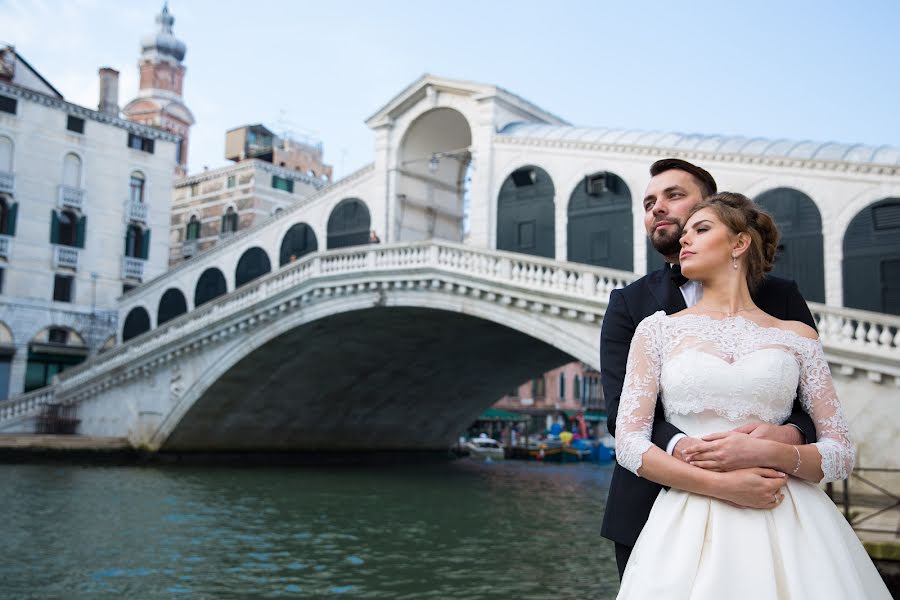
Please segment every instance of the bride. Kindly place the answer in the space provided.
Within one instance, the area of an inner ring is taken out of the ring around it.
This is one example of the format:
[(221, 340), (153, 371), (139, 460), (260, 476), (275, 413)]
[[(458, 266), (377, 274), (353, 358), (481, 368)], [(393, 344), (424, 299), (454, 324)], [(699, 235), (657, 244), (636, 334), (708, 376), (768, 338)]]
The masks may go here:
[[(885, 585), (849, 524), (817, 483), (848, 478), (854, 464), (854, 450), (817, 333), (805, 323), (775, 319), (754, 305), (750, 294), (771, 268), (779, 235), (771, 218), (743, 195), (725, 192), (710, 197), (693, 208), (681, 239), (680, 262), (684, 275), (703, 284), (703, 299), (691, 308), (669, 316), (660, 311), (641, 321), (632, 340), (616, 424), (616, 452), (618, 463), (638, 475), (671, 488), (660, 491), (626, 568), (618, 598), (800, 599), (891, 598)], [(713, 498), (727, 483), (723, 474), (707, 467), (715, 465), (714, 437), (755, 456), (768, 467), (755, 470), (773, 481), (767, 491), (740, 499), (747, 509)], [(816, 424), (817, 443), (797, 446), (755, 438), (728, 430), (756, 422), (781, 423), (790, 414), (798, 386), (801, 402)], [(691, 436), (708, 440), (688, 464), (670, 455), (650, 442), (657, 396), (661, 399), (667, 420)]]

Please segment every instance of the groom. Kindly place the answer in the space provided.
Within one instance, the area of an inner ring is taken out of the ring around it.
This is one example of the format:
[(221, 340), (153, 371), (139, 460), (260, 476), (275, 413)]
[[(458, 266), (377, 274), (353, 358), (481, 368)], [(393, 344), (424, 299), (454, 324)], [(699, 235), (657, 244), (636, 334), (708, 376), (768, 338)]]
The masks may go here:
[[(666, 266), (643, 277), (623, 289), (613, 291), (602, 323), (600, 353), (602, 384), (607, 407), (609, 432), (615, 437), (615, 424), (630, 344), (636, 328), (643, 319), (659, 310), (672, 314), (694, 305), (703, 294), (699, 283), (688, 281), (681, 274), (678, 264), (681, 234), (690, 210), (703, 199), (717, 192), (716, 182), (707, 171), (686, 161), (670, 158), (657, 161), (650, 168), (651, 179), (643, 201), (645, 227), (652, 245), (666, 260)], [(616, 463), (610, 487), (601, 534), (614, 542), (620, 579), (632, 550), (662, 486), (637, 476)], [(815, 328), (811, 313), (794, 282), (769, 276), (754, 295), (754, 300), (761, 309), (777, 318), (801, 321)], [(737, 431), (790, 444), (815, 442), (815, 427), (796, 399), (793, 411), (785, 425), (744, 426)], [(743, 464), (726, 437), (711, 455), (706, 455), (710, 467), (727, 472), (737, 486), (752, 489), (756, 486), (772, 485), (772, 481), (743, 469), (760, 465)], [(652, 436), (654, 444), (683, 461), (686, 453), (695, 450), (704, 442), (687, 436), (665, 420), (661, 403), (657, 403)]]

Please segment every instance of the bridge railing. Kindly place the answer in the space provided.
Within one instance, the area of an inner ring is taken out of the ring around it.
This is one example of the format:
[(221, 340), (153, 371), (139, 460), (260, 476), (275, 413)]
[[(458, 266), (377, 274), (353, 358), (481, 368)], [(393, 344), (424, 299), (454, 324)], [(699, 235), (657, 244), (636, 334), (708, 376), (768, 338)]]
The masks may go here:
[[(255, 306), (317, 277), (327, 281), (345, 275), (363, 276), (432, 269), (508, 286), (529, 293), (544, 292), (605, 305), (612, 290), (626, 285), (639, 276), (633, 273), (501, 251), (475, 248), (444, 241), (420, 242), (359, 246), (310, 254), (212, 301), (60, 374), (55, 385), (0, 403), (0, 422), (31, 412), (41, 405), (53, 400), (55, 392), (63, 390), (67, 392), (101, 377), (107, 378), (102, 385), (113, 385), (117, 379), (147, 368), (146, 358), (160, 348), (200, 344), (212, 325), (228, 321), (246, 308)], [(829, 358), (856, 353), (861, 367), (874, 372), (900, 377), (900, 317), (870, 312), (811, 304)], [(240, 323), (229, 325), (232, 335), (242, 331)]]

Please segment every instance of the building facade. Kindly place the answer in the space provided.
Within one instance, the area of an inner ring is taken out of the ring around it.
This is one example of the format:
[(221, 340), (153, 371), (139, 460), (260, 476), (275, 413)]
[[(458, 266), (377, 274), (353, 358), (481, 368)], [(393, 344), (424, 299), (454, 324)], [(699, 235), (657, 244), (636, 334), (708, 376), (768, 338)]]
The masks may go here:
[(575, 414), (600, 413), (605, 411), (605, 407), (599, 372), (588, 364), (579, 361), (575, 361), (541, 374), (510, 391), (494, 404), (495, 408), (532, 416), (532, 427), (549, 429), (553, 423), (570, 420)]
[(116, 329), (115, 307), (117, 298), (126, 290), (165, 271), (168, 258), (168, 231), (174, 163), (180, 138), (172, 133), (119, 118), (115, 102), (117, 96), (115, 70), (101, 69), (101, 110), (91, 110), (68, 101), (10, 46), (0, 51), (0, 278), (0, 398), (44, 386), (57, 373), (114, 341)]
[[(264, 160), (254, 158), (242, 160), (233, 165), (176, 180), (174, 187), (174, 198), (171, 217), (169, 265), (174, 265), (216, 245), (219, 241), (233, 236), (236, 232), (251, 228), (311, 195), (326, 185), (327, 181), (319, 176), (284, 167), (276, 166)], [(288, 252), (297, 257), (315, 249), (315, 238), (311, 231)]]

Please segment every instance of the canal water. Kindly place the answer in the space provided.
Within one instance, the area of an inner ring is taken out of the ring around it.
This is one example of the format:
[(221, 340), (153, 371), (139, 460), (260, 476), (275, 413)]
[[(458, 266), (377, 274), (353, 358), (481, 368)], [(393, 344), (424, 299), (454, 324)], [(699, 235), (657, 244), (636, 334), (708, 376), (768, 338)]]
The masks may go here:
[(404, 599), (500, 598), (509, 599), (614, 598), (618, 585), (612, 544), (599, 534), (612, 467), (589, 464), (558, 465), (511, 461), (483, 464), (468, 460), (422, 465), (300, 467), (220, 466), (119, 466), (36, 464), (0, 465), (0, 505), (5, 515), (0, 526), (4, 557), (0, 564), (0, 597), (17, 599), (134, 598), (326, 598), (330, 597)]

